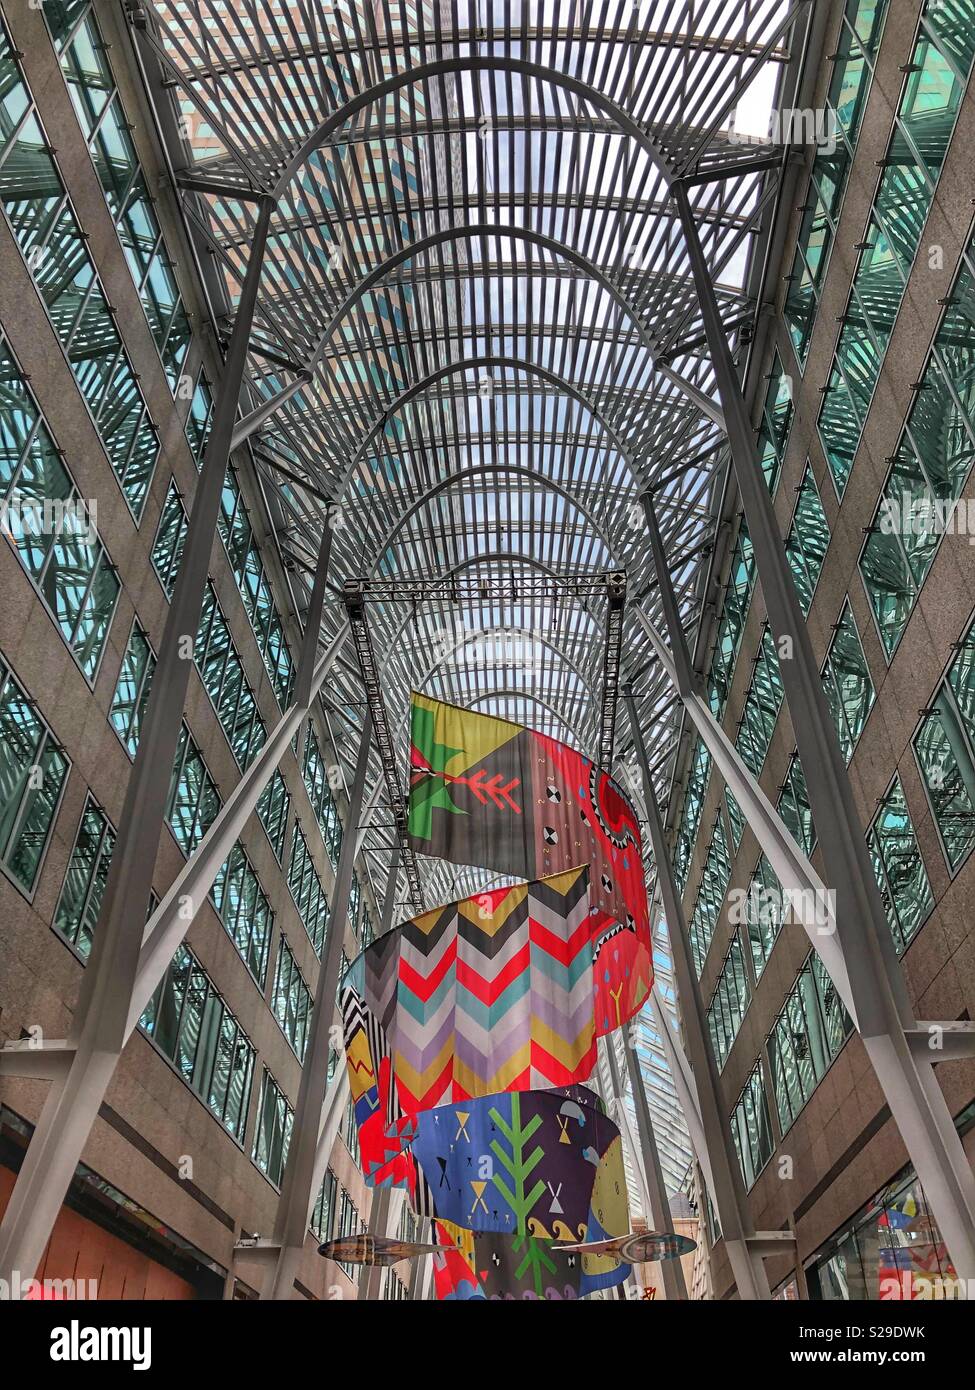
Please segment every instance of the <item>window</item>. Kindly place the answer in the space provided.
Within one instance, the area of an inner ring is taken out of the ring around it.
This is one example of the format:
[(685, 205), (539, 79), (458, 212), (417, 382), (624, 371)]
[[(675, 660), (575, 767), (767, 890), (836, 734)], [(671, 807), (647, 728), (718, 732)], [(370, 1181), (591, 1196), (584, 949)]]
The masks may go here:
[(731, 1116), (731, 1127), (746, 1189), (750, 1189), (773, 1153), (775, 1146), (771, 1128), (771, 1120), (760, 1061), (752, 1071)]
[(381, 1293), (381, 1298), (385, 1301), (409, 1301), (409, 1291), (407, 1286), (403, 1283), (393, 1267), (389, 1267), (383, 1273), (383, 1281)]
[(203, 603), (200, 626), (195, 646), (195, 660), (202, 681), (210, 698), (239, 767), (245, 769), (266, 739), (265, 725), (258, 711), (255, 695), (245, 676), (243, 665), (232, 639), (229, 626), (217, 599), (212, 583), (208, 581)]
[(192, 396), (185, 426), (185, 433), (190, 449), (198, 468), (201, 466), (212, 423), (213, 407), (212, 393), (206, 375), (201, 370)]
[(312, 999), (285, 938), (281, 936), (279, 946), (271, 1008), (281, 1028), (300, 1061), (304, 1058), (312, 1007)]
[(77, 4), (64, 2), (45, 7), (52, 36), (79, 122), (88, 142), (94, 164), (171, 387), (174, 392), (190, 338), (189, 325), (147, 184), (142, 172), (91, 2), (79, 18)]
[(263, 990), (265, 980), (273, 912), (242, 846), (237, 842), (214, 881), (212, 895), (218, 914), (252, 976)]
[[(256, 697), (248, 681), (212, 581), (207, 580), (194, 654), (197, 668), (239, 767), (246, 768), (266, 739), (266, 728), (258, 710)], [(167, 596), (171, 599), (187, 535), (187, 517), (173, 479), (162, 513), (152, 554), (153, 563)]]
[(675, 842), (674, 857), (674, 870), (679, 892), (684, 891), (699, 827), (710, 770), (711, 758), (699, 737), (694, 744), (684, 799), (681, 823)]
[(305, 929), (320, 960), (323, 951), (326, 934), (329, 910), (327, 899), (319, 876), (312, 861), (304, 835), (297, 821), (294, 826), (289, 874), (289, 888)]
[(784, 694), (776, 651), (770, 628), (766, 623), (755, 659), (752, 678), (745, 700), (736, 738), (736, 746), (746, 765), (755, 777), (759, 776), (764, 765)]
[(731, 868), (729, 849), (720, 817), (715, 825), (707, 855), (697, 899), (689, 925), (690, 943), (698, 975), (702, 972), (727, 889)]
[(774, 493), (790, 432), (794, 411), (792, 380), (784, 371), (777, 351), (773, 357), (757, 440), (757, 447), (764, 475), (770, 492)]
[(240, 1142), (243, 1135), (256, 1051), (197, 960), (185, 946), (180, 946), (140, 1021), (140, 1027), (176, 1067), (181, 1076), (204, 1101), (230, 1133)]
[(951, 294), (892, 461), (892, 465), (860, 559), (860, 570), (881, 640), (888, 658), (896, 649), (940, 543), (941, 536), (953, 528), (952, 513), (961, 496), (975, 456), (975, 340), (970, 329), (975, 321), (975, 277), (971, 268), (975, 252), (973, 236)]
[[(338, 1237), (348, 1237), (358, 1235), (366, 1231), (366, 1225), (360, 1216), (352, 1200), (346, 1192), (342, 1190), (340, 1199), (339, 1210)], [(350, 1278), (354, 1278), (358, 1266), (339, 1262), (342, 1269)]]
[(351, 1098), (347, 1105), (343, 1123), (343, 1139), (356, 1165), (359, 1166), (361, 1160), (358, 1127), (354, 1105)]
[(70, 765), (69, 760), (54, 738), (29, 697), (0, 657), (0, 864), (27, 894), (32, 894)]
[(852, 1029), (852, 1024), (818, 956), (813, 951), (807, 959), (767, 1041), (768, 1055), (776, 1104), (782, 1133), (788, 1130), (824, 1075)]
[(714, 1053), (719, 1069), (723, 1068), (750, 1001), (751, 993), (745, 963), (745, 958), (737, 931), (733, 938), (719, 977), (716, 989), (709, 1006), (707, 1016)]
[(411, 1209), (408, 1202), (404, 1202), (401, 1211), (398, 1233), (398, 1239), (410, 1242), (416, 1241), (419, 1237), (417, 1217)]
[(733, 847), (736, 851), (740, 846), (745, 827), (745, 818), (738, 803), (730, 789), (726, 786), (724, 792), (724, 798), (727, 809)]
[(289, 703), (293, 678), (293, 662), (285, 639), (283, 623), (276, 607), (259, 548), (255, 539), (233, 467), (228, 465), (222, 496), (218, 525), (240, 593), (280, 707), (284, 708)]
[(361, 888), (357, 874), (353, 871), (350, 888), (348, 911), (348, 923), (356, 937), (358, 938), (359, 915), (361, 903)]
[(172, 597), (185, 543), (188, 526), (186, 514), (174, 477), (170, 482), (160, 519), (152, 551), (152, 562), (168, 599)]
[(86, 959), (89, 955), (106, 883), (115, 841), (115, 833), (104, 812), (88, 794), (54, 918), (54, 928)]
[(121, 584), (96, 531), (92, 510), (82, 498), (62, 459), (4, 337), (0, 334), (0, 507), (4, 531), (87, 680), (94, 681), (116, 605)]
[(934, 899), (899, 778), (895, 776), (868, 831), (868, 843), (875, 872), (898, 955), (902, 954), (933, 908)]
[(167, 807), (167, 817), (178, 844), (186, 856), (190, 855), (211, 825), (220, 808), (220, 798), (215, 784), (185, 723), (181, 729)]
[(743, 521), (735, 545), (716, 642), (712, 658), (709, 681), (710, 705), (716, 718), (722, 718), (727, 704), (742, 634), (747, 618), (755, 571), (753, 550)]
[(791, 271), (784, 314), (800, 366), (804, 366), (820, 299), (821, 288), (835, 237), (840, 210), (858, 138), (860, 124), (873, 77), (874, 64), (887, 7), (887, 0), (847, 0), (838, 40), (826, 105), (829, 128), (836, 131), (836, 150), (820, 149), (813, 163)]
[(321, 1243), (330, 1238), (333, 1219), (336, 1205), (337, 1183), (331, 1169), (327, 1169), (326, 1174), (312, 1213), (310, 1228)]
[[(85, 958), (89, 955), (115, 843), (115, 832), (104, 813), (89, 794), (84, 810), (54, 919), (54, 926)], [(242, 846), (237, 843), (216, 877), (212, 892), (215, 907), (247, 967), (260, 986), (264, 983), (273, 913)]]
[(784, 894), (779, 880), (763, 853), (750, 880), (746, 898), (746, 916), (754, 975), (757, 982), (763, 972), (783, 921)]
[(323, 757), (315, 731), (309, 723), (305, 746), (303, 769), (303, 777), (310, 801), (318, 822), (324, 842), (334, 869), (337, 865), (342, 841), (342, 826), (329, 781), (328, 766)]
[(958, 652), (914, 738), (914, 749), (949, 866), (955, 872), (975, 846), (975, 752), (972, 745), (975, 732), (975, 627), (971, 627), (959, 646)]
[(136, 754), (156, 660), (145, 633), (136, 619), (134, 620), (108, 717), (132, 758)]
[[(946, 1299), (965, 1298), (964, 1286), (953, 1284), (957, 1276), (947, 1256), (945, 1245), (913, 1167), (907, 1166), (845, 1225), (826, 1242), (806, 1270), (810, 1299), (832, 1301)], [(954, 1119), (957, 1131), (964, 1136), (975, 1120), (975, 1108), (971, 1104)]]
[(799, 489), (796, 507), (785, 547), (803, 614), (808, 615), (830, 541), (830, 533), (827, 520), (808, 461)]
[(134, 370), (121, 339), (110, 304), (74, 212), (5, 27), (0, 24), (0, 68), (4, 77), (4, 100), (0, 120), (0, 161), (18, 177), (5, 179), (0, 195), (10, 227), (32, 274), (33, 280), (127, 501), (135, 516), (140, 516), (159, 451), (158, 438)]
[(906, 72), (894, 125), (859, 255), (818, 422), (820, 437), (839, 494), (843, 492), (852, 467), (886, 348), (891, 336), (952, 134), (975, 51), (975, 2), (966, 0), (948, 7), (939, 0), (925, 0), (911, 62), (901, 70)]
[(270, 1073), (265, 1069), (263, 1075), (253, 1153), (254, 1162), (275, 1186), (280, 1187), (287, 1158), (294, 1118), (293, 1110)]
[(807, 856), (812, 854), (816, 839), (803, 769), (796, 751), (792, 757), (780, 794), (777, 809), (789, 832)]
[(283, 858), (290, 802), (290, 798), (285, 782), (279, 771), (276, 771), (258, 801), (256, 811), (266, 832), (276, 858), (280, 864)]
[(823, 671), (824, 686), (845, 761), (849, 763), (874, 702), (875, 692), (848, 600), (835, 630)]

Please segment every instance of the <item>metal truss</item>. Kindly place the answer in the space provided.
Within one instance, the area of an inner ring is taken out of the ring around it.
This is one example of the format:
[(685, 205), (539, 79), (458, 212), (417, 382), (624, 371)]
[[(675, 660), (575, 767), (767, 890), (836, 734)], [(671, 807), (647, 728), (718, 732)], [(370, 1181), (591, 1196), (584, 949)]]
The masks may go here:
[[(689, 0), (556, 7), (552, 23), (501, 26), (435, 0), (374, 6), (161, 0), (128, 6), (137, 54), (227, 362), (76, 1025), (77, 1036), (31, 1057), (15, 1044), (0, 1053), (0, 1068), (54, 1078), (0, 1231), (0, 1270), (35, 1268), (121, 1050), (189, 922), (175, 910), (181, 883), (198, 905), (307, 710), (325, 687), (336, 708), (358, 703), (365, 683), (381, 772), (366, 796), (364, 735), (356, 777), (363, 830), (348, 843), (386, 866), (387, 885), (402, 867), (414, 908), (422, 904), (420, 872), (405, 843), (405, 807), (397, 775), (405, 754), (407, 693), (417, 683), (461, 704), (490, 703), (509, 717), (571, 730), (612, 764), (616, 671), (635, 682), (631, 729), (617, 761), (641, 748), (647, 806), (666, 803), (681, 715), (706, 720), (684, 647), (697, 634), (717, 545), (729, 456), (755, 545), (774, 630), (793, 624), (780, 538), (769, 533), (736, 361), (760, 311), (745, 267), (767, 251), (788, 150), (732, 139), (728, 120), (767, 62), (781, 71), (783, 96), (794, 90), (816, 0), (709, 7), (706, 20)], [(177, 635), (196, 629), (229, 451), (250, 449), (306, 629), (295, 698), (138, 940), (122, 926), (144, 916), (187, 682)], [(972, 1207), (929, 1066), (903, 1090), (912, 1031), (900, 1005), (876, 1016), (862, 1000), (863, 981), (881, 980), (896, 1004), (902, 990), (872, 936), (871, 957), (846, 941), (821, 951), (832, 975), (899, 1059), (895, 1068), (871, 1052), (960, 1274), (975, 1275)], [(315, 1122), (318, 1091), (303, 1108), (313, 1134), (287, 1172), (265, 1296), (288, 1297), (329, 1125)], [(798, 680), (786, 680), (787, 702), (811, 721), (799, 751), (833, 770), (816, 794), (824, 826), (835, 804), (853, 842), (847, 774), (830, 763), (822, 711)], [(464, 653), (471, 636), (515, 627), (544, 632), (540, 665), (530, 676), (502, 657), (487, 684)], [(836, 853), (828, 865), (880, 932), (869, 864)], [(630, 600), (597, 622), (592, 589), (611, 570), (625, 571)], [(769, 844), (781, 845), (775, 815), (753, 794), (747, 802)], [(743, 1296), (766, 1296), (749, 1257), (735, 1270)], [(371, 829), (384, 784), (397, 831)], [(333, 957), (326, 953), (316, 998), (334, 998)], [(349, 604), (330, 576), (363, 576)], [(179, 93), (183, 128), (174, 121), (169, 94)], [(937, 1143), (921, 1136), (922, 1109)]]
[(408, 839), (406, 800), (402, 789), (395, 747), (388, 723), (382, 684), (370, 635), (361, 585), (349, 580), (343, 592), (351, 631), (362, 675), (362, 684), (369, 706), (370, 722), (374, 729), (381, 760), (389, 807), (392, 813), (399, 840), (401, 864), (407, 876), (414, 912), (421, 913), (424, 907), (422, 891), (415, 856)]
[(624, 571), (608, 577), (606, 585), (607, 599), (607, 615), (602, 676), (602, 702), (600, 723), (599, 761), (602, 767), (609, 769), (613, 768), (616, 736), (616, 721), (623, 625), (623, 616), (626, 602), (627, 580)]

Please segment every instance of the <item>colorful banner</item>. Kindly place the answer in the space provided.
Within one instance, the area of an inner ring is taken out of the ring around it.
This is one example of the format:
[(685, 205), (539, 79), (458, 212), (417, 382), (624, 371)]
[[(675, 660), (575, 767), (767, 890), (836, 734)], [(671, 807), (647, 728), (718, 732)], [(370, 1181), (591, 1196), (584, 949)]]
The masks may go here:
[(496, 1300), (526, 1300), (559, 1301), (579, 1299), (595, 1291), (625, 1283), (631, 1268), (616, 1256), (561, 1251), (553, 1242), (529, 1235), (514, 1236), (498, 1233), (476, 1233), (439, 1221), (436, 1232), (445, 1249), (434, 1257), (434, 1280), (438, 1301)]
[(556, 1090), (511, 1092), (432, 1110), (418, 1117), (411, 1153), (427, 1192), (427, 1214), (470, 1231), (531, 1235), (540, 1239), (566, 1242), (585, 1241), (594, 1217), (603, 1230), (627, 1229), (627, 1198), (620, 1132), (591, 1091), (577, 1085)]
[(588, 931), (587, 869), (582, 868), (531, 883), (520, 884), (447, 905), (409, 921), (376, 940), (355, 961), (344, 978), (340, 996), (351, 1091), (360, 1133), (364, 1174), (370, 1182), (404, 1181), (404, 1172), (388, 1163), (416, 1136), (416, 1115), (453, 1101), (584, 1081), (592, 1072), (597, 1054), (593, 1013), (593, 969)]
[(569, 746), (519, 725), (412, 694), (409, 838), (415, 850), (456, 863), (474, 865), (532, 880), (585, 863), (590, 866), (591, 931), (595, 973), (597, 1034), (609, 1033), (634, 1015), (646, 1000), (653, 981), (648, 909), (638, 822), (628, 798), (608, 774)]

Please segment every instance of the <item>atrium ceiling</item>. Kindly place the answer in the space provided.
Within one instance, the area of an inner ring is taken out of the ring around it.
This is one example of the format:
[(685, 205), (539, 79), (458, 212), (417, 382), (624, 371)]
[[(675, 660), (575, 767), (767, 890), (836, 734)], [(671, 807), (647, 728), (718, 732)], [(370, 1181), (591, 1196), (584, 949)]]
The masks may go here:
[[(798, 87), (812, 6), (772, 0), (599, 0), (595, 3), (314, 3), (310, 0), (156, 0), (136, 13), (148, 80), (216, 324), (229, 337), (263, 196), (275, 202), (248, 359), (245, 412), (268, 412), (249, 442), (300, 615), (306, 610), (324, 527), (333, 531), (321, 650), (343, 634), (346, 582), (368, 579), (366, 612), (402, 777), (410, 688), (534, 726), (601, 758), (609, 607), (602, 577), (625, 571), (621, 676), (633, 681), (659, 798), (667, 804), (679, 744), (680, 708), (630, 607), (637, 603), (662, 628), (640, 495), (651, 492), (692, 650), (713, 597), (730, 530), (726, 440), (670, 186), (683, 180), (695, 213), (730, 341), (744, 371), (755, 336), (788, 151), (768, 137), (770, 112)], [(337, 734), (361, 724), (364, 691), (354, 644), (345, 640), (325, 689)], [(374, 817), (364, 843), (381, 897), (394, 835), (377, 757), (372, 768)], [(485, 873), (422, 865), (426, 905), (477, 889)], [(624, 715), (616, 722), (615, 769), (626, 772), (631, 738)]]

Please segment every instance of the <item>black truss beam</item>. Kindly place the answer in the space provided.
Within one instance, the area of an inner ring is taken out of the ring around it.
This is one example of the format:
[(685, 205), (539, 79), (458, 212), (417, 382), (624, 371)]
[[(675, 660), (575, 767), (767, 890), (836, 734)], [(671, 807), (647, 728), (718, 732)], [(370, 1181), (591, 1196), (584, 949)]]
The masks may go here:
[(617, 710), (619, 688), (623, 619), (626, 599), (627, 579), (625, 572), (617, 572), (607, 577), (605, 584), (607, 599), (607, 616), (603, 657), (602, 682), (602, 701), (600, 715), (600, 737), (599, 746), (601, 767), (611, 772), (614, 759)]
[(423, 913), (424, 904), (415, 855), (408, 837), (406, 800), (400, 783), (395, 749), (386, 711), (381, 679), (369, 630), (361, 588), (357, 580), (346, 582), (343, 594), (373, 726), (376, 743), (380, 756), (389, 805), (393, 813), (401, 852), (401, 864), (407, 876), (410, 898), (415, 914)]

